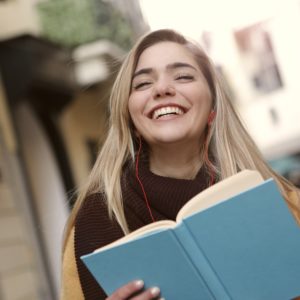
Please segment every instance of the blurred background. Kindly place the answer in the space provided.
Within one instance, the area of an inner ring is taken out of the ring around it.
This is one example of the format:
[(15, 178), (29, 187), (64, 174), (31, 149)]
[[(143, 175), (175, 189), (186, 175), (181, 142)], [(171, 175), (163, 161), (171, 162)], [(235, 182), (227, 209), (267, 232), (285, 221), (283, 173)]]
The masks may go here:
[(0, 300), (58, 300), (60, 282), (60, 260), (63, 228), (74, 199), (74, 192), (86, 179), (105, 135), (108, 115), (107, 103), (111, 86), (124, 55), (139, 36), (152, 29), (165, 28), (174, 28), (198, 41), (213, 60), (223, 77), (234, 104), (250, 133), (273, 168), (300, 187), (300, 84), (299, 80), (300, 60), (300, 0), (262, 0), (258, 1), (216, 0), (207, 1), (197, 0), (174, 1), (164, 0), (0, 0)]

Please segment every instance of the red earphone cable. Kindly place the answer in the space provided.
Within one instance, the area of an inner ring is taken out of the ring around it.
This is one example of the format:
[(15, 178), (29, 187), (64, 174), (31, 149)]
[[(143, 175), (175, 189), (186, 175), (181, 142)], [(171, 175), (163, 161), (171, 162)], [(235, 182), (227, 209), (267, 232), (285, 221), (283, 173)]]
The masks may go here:
[(216, 114), (215, 111), (213, 111), (209, 114), (208, 121), (208, 129), (207, 136), (205, 142), (205, 150), (204, 152), (205, 158), (204, 158), (207, 163), (207, 164), (209, 171), (210, 179), (209, 186), (213, 185), (215, 183), (215, 179), (214, 174), (213, 165), (210, 160), (209, 158), (208, 151), (208, 139), (210, 134), (211, 126), (212, 123), (214, 119)]
[(142, 142), (140, 136), (139, 138), (139, 148), (138, 153), (136, 157), (136, 177), (141, 187), (144, 197), (145, 202), (149, 212), (151, 218), (154, 223), (155, 221), (155, 220), (152, 213), (146, 193), (143, 185), (139, 177), (139, 173), (138, 169), (139, 163), (139, 159), (142, 146)]

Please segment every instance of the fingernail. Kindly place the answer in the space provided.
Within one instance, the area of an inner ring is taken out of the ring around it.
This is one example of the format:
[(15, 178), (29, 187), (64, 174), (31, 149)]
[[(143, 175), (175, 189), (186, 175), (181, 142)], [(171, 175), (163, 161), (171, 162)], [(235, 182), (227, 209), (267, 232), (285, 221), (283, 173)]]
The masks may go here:
[(151, 294), (154, 296), (154, 297), (159, 295), (160, 293), (160, 289), (158, 287), (154, 287), (150, 289)]
[(135, 281), (135, 284), (137, 288), (141, 288), (145, 285), (144, 284), (143, 280), (139, 280)]

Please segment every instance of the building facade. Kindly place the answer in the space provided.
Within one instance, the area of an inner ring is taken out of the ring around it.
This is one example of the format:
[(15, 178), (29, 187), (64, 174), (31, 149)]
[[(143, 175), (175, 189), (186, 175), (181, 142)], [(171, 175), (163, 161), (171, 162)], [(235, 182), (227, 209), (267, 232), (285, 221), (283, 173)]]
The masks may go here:
[[(122, 48), (107, 40), (97, 40), (72, 49), (63, 47), (44, 38), (36, 6), (42, 1), (32, 0), (0, 1), (0, 216), (0, 254), (0, 300), (28, 299), (33, 300), (54, 300), (59, 299), (61, 251), (64, 226), (76, 195), (76, 189), (85, 181), (96, 155), (98, 146), (101, 142), (105, 133), (108, 115), (107, 106), (109, 91), (118, 67), (124, 55)], [(132, 1), (132, 5), (138, 10), (138, 1)]]

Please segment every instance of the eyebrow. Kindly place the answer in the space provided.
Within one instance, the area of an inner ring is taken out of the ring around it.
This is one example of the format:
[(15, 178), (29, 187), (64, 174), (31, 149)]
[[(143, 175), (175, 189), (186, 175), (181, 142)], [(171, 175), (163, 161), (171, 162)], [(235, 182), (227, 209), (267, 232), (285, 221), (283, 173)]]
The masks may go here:
[[(187, 63), (179, 62), (173, 62), (175, 63), (168, 64), (166, 68), (170, 70), (181, 68), (190, 68), (194, 70), (198, 70), (195, 67)], [(138, 76), (144, 74), (149, 74), (153, 72), (153, 68), (143, 68), (133, 74), (132, 79), (133, 79)]]

